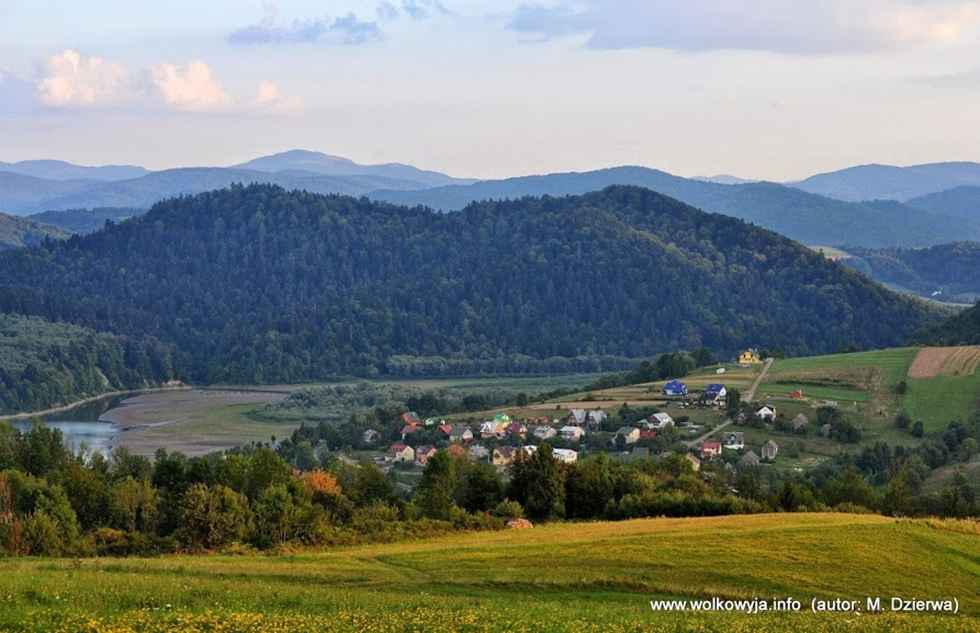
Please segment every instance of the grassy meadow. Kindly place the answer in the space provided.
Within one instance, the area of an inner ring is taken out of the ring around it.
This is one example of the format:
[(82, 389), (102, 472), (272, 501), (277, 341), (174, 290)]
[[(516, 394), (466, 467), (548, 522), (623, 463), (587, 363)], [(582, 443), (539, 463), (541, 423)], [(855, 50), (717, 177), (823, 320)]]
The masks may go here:
[[(973, 631), (980, 627), (980, 528), (976, 523), (898, 520), (869, 515), (783, 514), (716, 518), (656, 519), (625, 522), (547, 525), (528, 530), (456, 535), (427, 541), (364, 546), (311, 553), (249, 554), (149, 559), (79, 560), (7, 559), (0, 562), (0, 629), (14, 631), (527, 631)], [(804, 605), (799, 613), (655, 612), (650, 600), (716, 598), (736, 600), (796, 598)], [(890, 613), (890, 598), (959, 599), (959, 614)], [(881, 597), (885, 613), (812, 613), (809, 608), (812, 598), (858, 600), (863, 611), (868, 598)]]

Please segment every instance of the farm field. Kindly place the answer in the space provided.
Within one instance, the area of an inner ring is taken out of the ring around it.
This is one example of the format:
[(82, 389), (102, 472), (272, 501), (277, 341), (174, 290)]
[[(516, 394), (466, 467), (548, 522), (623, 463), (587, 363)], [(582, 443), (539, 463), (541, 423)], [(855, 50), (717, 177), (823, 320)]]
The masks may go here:
[[(251, 554), (149, 559), (85, 560), (6, 559), (0, 562), (0, 630), (18, 631), (416, 631), (973, 631), (980, 627), (980, 557), (980, 530), (976, 523), (899, 520), (870, 515), (784, 514), (712, 518), (639, 520), (619, 523), (559, 524), (518, 531), (457, 535), (424, 541), (354, 547), (316, 553)], [(748, 613), (713, 611), (654, 612), (651, 599), (717, 599), (725, 600), (794, 599), (801, 603), (801, 612)], [(958, 614), (891, 613), (891, 597), (959, 601)], [(810, 613), (812, 599), (857, 600), (862, 612)], [(867, 598), (880, 598), (884, 613), (865, 612)]]

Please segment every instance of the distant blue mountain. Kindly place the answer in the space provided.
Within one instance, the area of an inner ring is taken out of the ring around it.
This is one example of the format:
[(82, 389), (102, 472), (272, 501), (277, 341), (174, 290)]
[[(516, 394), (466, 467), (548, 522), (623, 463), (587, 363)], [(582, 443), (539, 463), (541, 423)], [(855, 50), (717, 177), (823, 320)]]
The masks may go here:
[(444, 211), (458, 210), (473, 201), (509, 199), (546, 195), (555, 196), (578, 195), (613, 185), (634, 185), (654, 190), (706, 211), (737, 217), (811, 245), (838, 245), (846, 243), (870, 246), (924, 246), (965, 239), (980, 239), (980, 223), (965, 223), (893, 202), (859, 203), (846, 202), (808, 193), (795, 188), (764, 182), (735, 185), (724, 185), (683, 178), (660, 171), (642, 167), (619, 167), (583, 173), (566, 173), (478, 182), (467, 186), (449, 186), (416, 191), (378, 191), (370, 193), (369, 197), (398, 204), (421, 205)]
[(15, 163), (8, 163), (0, 162), (0, 171), (13, 173), (45, 179), (61, 181), (74, 180), (86, 180), (115, 181), (136, 178), (151, 173), (147, 169), (138, 166), (124, 165), (113, 165), (92, 167), (75, 165), (67, 162), (55, 160), (28, 160)]
[(968, 162), (948, 162), (901, 167), (873, 164), (853, 167), (837, 171), (815, 175), (798, 182), (788, 184), (808, 192), (846, 201), (857, 201), (881, 199), (905, 201), (932, 193), (943, 191), (964, 185), (980, 186), (980, 163)]
[(294, 150), (259, 158), (232, 167), (232, 168), (252, 170), (274, 173), (285, 171), (302, 171), (331, 176), (377, 176), (396, 180), (413, 181), (420, 184), (419, 188), (441, 186), (455, 184), (470, 184), (476, 180), (454, 178), (438, 172), (422, 170), (412, 166), (400, 164), (360, 165), (348, 159), (304, 150)]

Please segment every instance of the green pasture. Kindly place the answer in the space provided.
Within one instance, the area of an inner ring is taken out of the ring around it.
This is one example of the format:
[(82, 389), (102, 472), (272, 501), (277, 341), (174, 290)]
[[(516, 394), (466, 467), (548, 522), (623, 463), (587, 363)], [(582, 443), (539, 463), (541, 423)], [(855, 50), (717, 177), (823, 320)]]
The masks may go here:
[[(980, 627), (980, 530), (976, 523), (896, 520), (872, 515), (784, 514), (773, 515), (549, 525), (529, 530), (463, 534), (423, 541), (272, 555), (244, 553), (199, 557), (180, 556), (154, 559), (94, 559), (72, 560), (8, 559), (0, 561), (0, 630), (11, 631), (446, 631), (872, 631), (972, 631)], [(667, 612), (651, 610), (651, 599), (714, 599), (795, 598), (805, 605), (800, 613)], [(893, 597), (959, 600), (959, 614), (893, 614), (887, 605)], [(813, 613), (808, 610), (813, 598), (858, 600), (863, 612), (867, 598), (881, 597), (886, 613)]]

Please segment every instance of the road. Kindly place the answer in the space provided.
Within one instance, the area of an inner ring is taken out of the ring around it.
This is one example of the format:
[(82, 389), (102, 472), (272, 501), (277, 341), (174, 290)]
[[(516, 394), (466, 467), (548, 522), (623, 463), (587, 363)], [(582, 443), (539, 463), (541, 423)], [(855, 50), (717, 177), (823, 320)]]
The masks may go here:
[[(771, 357), (766, 360), (763, 368), (750, 389), (740, 401), (747, 403), (751, 402), (755, 395), (757, 389), (766, 375), (775, 359)], [(733, 423), (733, 419), (727, 419), (725, 422), (698, 438), (693, 440), (684, 442), (685, 445), (689, 447), (696, 445), (712, 436), (716, 436), (722, 430)]]
[(766, 375), (775, 359), (771, 357), (766, 359), (764, 367), (750, 389), (741, 400), (746, 403), (750, 403), (754, 397), (757, 389)]

